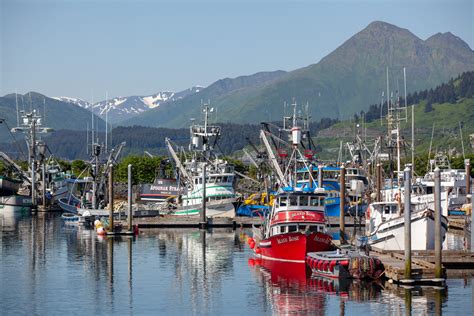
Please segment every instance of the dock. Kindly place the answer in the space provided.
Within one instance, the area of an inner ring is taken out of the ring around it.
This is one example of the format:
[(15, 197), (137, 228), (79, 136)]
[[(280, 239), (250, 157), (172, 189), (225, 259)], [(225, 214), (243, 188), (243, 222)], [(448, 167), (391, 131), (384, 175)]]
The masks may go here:
[(435, 278), (435, 260), (434, 251), (412, 251), (412, 275), (411, 279), (405, 279), (404, 273), (405, 271), (405, 259), (402, 251), (386, 251), (373, 247), (369, 255), (378, 257), (383, 263), (385, 267), (385, 275), (391, 282), (408, 285), (437, 285), (444, 286), (446, 277), (454, 278), (470, 276), (474, 275), (474, 252), (451, 250), (444, 250), (442, 253), (442, 269), (444, 278)]
[[(195, 216), (175, 216), (171, 215), (149, 216), (142, 214), (144, 216), (134, 216), (133, 221), (140, 229), (153, 228), (197, 228), (201, 227), (201, 222), (199, 217)], [(212, 227), (221, 228), (249, 228), (253, 226), (261, 226), (263, 219), (259, 217), (236, 217), (232, 218), (218, 217), (208, 218), (207, 223), (207, 227), (212, 228)], [(363, 227), (364, 225), (358, 220), (354, 221), (354, 217), (346, 216), (346, 227)], [(339, 217), (328, 217), (328, 227), (339, 227)], [(126, 221), (123, 221), (122, 225), (126, 225)], [(122, 222), (115, 220), (119, 223)]]

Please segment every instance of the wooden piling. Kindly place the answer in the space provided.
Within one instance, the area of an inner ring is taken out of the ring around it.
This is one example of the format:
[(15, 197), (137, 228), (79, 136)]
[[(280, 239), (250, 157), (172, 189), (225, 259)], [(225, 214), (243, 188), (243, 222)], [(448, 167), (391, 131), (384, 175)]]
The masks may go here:
[(376, 200), (377, 202), (381, 202), (381, 192), (382, 166), (379, 162), (376, 167)]
[(404, 189), (404, 233), (405, 233), (404, 240), (404, 244), (405, 248), (404, 252), (405, 256), (405, 271), (404, 275), (405, 279), (411, 279), (411, 269), (412, 265), (411, 252), (411, 171), (409, 167), (404, 168), (404, 176), (405, 180)]
[(345, 237), (345, 188), (345, 168), (344, 164), (342, 164), (340, 170), (340, 215), (339, 219), (340, 233), (340, 238), (341, 244), (345, 243), (346, 242)]
[(44, 159), (42, 159), (42, 195), (42, 207), (44, 212), (46, 209), (46, 187), (45, 170), (45, 166)]
[(114, 211), (114, 201), (113, 182), (113, 164), (110, 164), (109, 167), (108, 187), (109, 199), (108, 197), (109, 203), (109, 231), (113, 231), (114, 229), (114, 219), (113, 215)]
[[(471, 193), (471, 188), (470, 165), (470, 161), (469, 159), (465, 159), (465, 169), (466, 177), (465, 175), (466, 181), (466, 195), (467, 195)], [(470, 202), (467, 199), (466, 203)], [(471, 198), (472, 200), (472, 197)]]
[(318, 165), (318, 188), (323, 188), (323, 167), (322, 165)]
[[(474, 252), (474, 197), (472, 193), (471, 194), (471, 251)], [(474, 294), (474, 291), (472, 291), (473, 292)]]
[(132, 223), (133, 214), (132, 213), (132, 166), (130, 163), (128, 166), (128, 231), (132, 231), (133, 230)]
[(437, 166), (434, 172), (435, 192), (434, 190), (435, 205), (435, 263), (435, 277), (442, 278), (442, 255), (441, 248), (442, 244), (441, 235), (441, 187), (440, 170)]
[(203, 185), (202, 194), (202, 209), (200, 215), (200, 228), (204, 229), (207, 225), (206, 214), (206, 170), (206, 164), (203, 164), (202, 169), (202, 181)]

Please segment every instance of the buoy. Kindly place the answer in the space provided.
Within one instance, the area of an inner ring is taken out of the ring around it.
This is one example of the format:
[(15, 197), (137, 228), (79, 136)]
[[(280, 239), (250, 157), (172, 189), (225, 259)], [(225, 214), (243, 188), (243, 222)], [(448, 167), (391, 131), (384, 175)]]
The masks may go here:
[(341, 261), (338, 263), (342, 266), (348, 266), (349, 265), (349, 261), (345, 260), (343, 261)]
[(327, 271), (329, 266), (329, 262), (327, 261), (326, 260), (323, 264), (323, 270), (326, 271)]
[(336, 261), (334, 260), (332, 260), (329, 266), (330, 271), (333, 272), (334, 270), (335, 264), (336, 266)]
[(255, 245), (255, 242), (252, 240), (249, 244), (250, 248), (253, 249), (254, 249)]
[(253, 258), (249, 258), (248, 261), (248, 265), (252, 267), (255, 266), (255, 260)]
[(253, 238), (252, 237), (248, 237), (247, 240), (247, 244), (248, 242), (249, 246), (252, 241), (254, 242)]
[(260, 254), (261, 253), (261, 249), (258, 247), (255, 249), (255, 253)]
[(322, 260), (318, 261), (317, 267), (319, 271), (320, 269), (322, 272), (322, 269), (324, 262), (325, 261)]

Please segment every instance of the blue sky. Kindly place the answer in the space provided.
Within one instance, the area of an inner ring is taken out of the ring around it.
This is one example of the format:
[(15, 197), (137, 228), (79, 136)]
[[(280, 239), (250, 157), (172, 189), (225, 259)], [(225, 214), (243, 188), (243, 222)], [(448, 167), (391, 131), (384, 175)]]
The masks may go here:
[(0, 0), (0, 96), (16, 90), (20, 93), (35, 91), (51, 96), (72, 96), (94, 101), (103, 100), (107, 90), (109, 96), (147, 95), (164, 90), (179, 91), (195, 85), (208, 85), (221, 78), (252, 74), (259, 71), (292, 70), (315, 63), (374, 20), (382, 20), (408, 29), (423, 40), (438, 32), (452, 32), (474, 47), (474, 9), (472, 0), (430, 1), (393, 1), (381, 0), (359, 1), (286, 1), (254, 0), (234, 1), (230, 0), (210, 1), (131, 1), (109, 0), (81, 1), (66, 0), (60, 1), (26, 1)]

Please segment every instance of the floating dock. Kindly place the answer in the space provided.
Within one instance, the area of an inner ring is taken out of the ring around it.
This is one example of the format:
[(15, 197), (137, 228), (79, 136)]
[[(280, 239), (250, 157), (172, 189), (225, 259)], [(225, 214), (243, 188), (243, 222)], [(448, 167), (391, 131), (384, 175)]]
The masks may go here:
[(385, 251), (374, 247), (370, 252), (370, 254), (378, 257), (383, 262), (385, 269), (385, 275), (391, 282), (408, 285), (445, 285), (445, 277), (464, 277), (474, 275), (474, 252), (465, 251), (443, 250), (442, 255), (442, 269), (444, 278), (435, 278), (435, 263), (434, 251), (412, 251), (412, 267), (411, 269), (412, 275), (410, 279), (406, 279), (404, 275), (405, 269), (405, 259), (402, 251)]
[[(181, 216), (166, 215), (162, 216), (152, 216), (134, 217), (133, 223), (139, 226), (137, 228), (200, 228), (202, 224), (199, 217), (195, 216)], [(261, 226), (263, 219), (259, 217), (243, 217), (225, 218), (215, 217), (213, 218), (208, 218), (206, 225), (208, 227), (225, 228), (223, 227), (234, 228), (243, 227), (248, 228), (254, 226)], [(346, 217), (346, 227), (363, 227), (363, 223), (358, 220), (354, 221), (354, 217)], [(328, 225), (331, 227), (339, 227), (339, 217), (328, 217)], [(122, 220), (122, 224), (125, 226), (126, 222)], [(121, 222), (116, 219), (115, 222)]]

